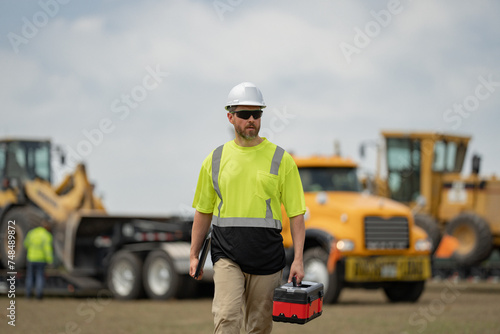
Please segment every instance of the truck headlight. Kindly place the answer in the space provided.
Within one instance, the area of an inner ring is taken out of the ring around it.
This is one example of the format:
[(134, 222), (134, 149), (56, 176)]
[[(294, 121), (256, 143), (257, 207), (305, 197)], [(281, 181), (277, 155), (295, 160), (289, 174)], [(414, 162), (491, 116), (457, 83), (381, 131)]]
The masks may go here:
[(343, 240), (339, 240), (336, 245), (337, 249), (342, 252), (351, 251), (354, 249), (354, 243), (352, 240), (346, 239), (341, 239)]
[(428, 239), (418, 239), (415, 244), (415, 250), (420, 251), (430, 251), (432, 248), (432, 242)]

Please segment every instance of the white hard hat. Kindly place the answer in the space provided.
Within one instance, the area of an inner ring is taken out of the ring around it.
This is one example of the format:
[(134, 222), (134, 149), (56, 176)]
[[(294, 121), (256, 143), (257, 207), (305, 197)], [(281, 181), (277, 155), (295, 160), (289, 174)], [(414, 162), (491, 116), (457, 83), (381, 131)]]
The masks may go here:
[(227, 111), (232, 106), (244, 105), (253, 106), (259, 106), (265, 108), (266, 106), (264, 102), (263, 97), (261, 91), (252, 83), (248, 82), (244, 82), (239, 84), (232, 88), (228, 95), (227, 102), (225, 108)]

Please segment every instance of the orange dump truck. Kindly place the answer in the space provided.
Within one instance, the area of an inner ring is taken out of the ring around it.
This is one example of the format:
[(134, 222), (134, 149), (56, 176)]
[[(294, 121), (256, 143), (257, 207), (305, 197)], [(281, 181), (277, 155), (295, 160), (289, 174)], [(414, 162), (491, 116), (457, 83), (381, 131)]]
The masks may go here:
[[(304, 254), (305, 280), (323, 283), (325, 291), (324, 303), (333, 303), (337, 301), (343, 288), (382, 288), (391, 302), (417, 301), (424, 290), (426, 279), (431, 276), (430, 257), (431, 243), (425, 231), (415, 225), (410, 209), (406, 206), (389, 199), (370, 195), (361, 191), (357, 173), (357, 165), (352, 160), (337, 156), (295, 157), (303, 185), (307, 210), (305, 217), (306, 235)], [(294, 257), (289, 222), (285, 217), (282, 232), (289, 262)]]

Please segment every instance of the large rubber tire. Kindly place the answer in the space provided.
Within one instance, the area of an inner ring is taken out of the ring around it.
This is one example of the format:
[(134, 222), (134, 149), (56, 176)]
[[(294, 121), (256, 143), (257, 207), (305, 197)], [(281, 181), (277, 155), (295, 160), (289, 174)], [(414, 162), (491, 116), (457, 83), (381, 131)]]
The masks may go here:
[(327, 268), (328, 254), (322, 247), (316, 247), (305, 250), (303, 259), (305, 275), (304, 280), (322, 283), (324, 287), (324, 294), (323, 303), (328, 304), (337, 303), (342, 287), (342, 281), (337, 269), (333, 274), (329, 273)]
[(143, 292), (142, 281), (142, 270), (143, 266), (142, 261), (137, 254), (132, 253), (126, 250), (121, 250), (116, 253), (113, 256), (110, 263), (107, 274), (107, 284), (116, 299), (127, 300), (136, 299), (142, 296)]
[[(43, 213), (34, 207), (25, 206), (21, 207), (15, 207), (9, 210), (5, 215), (1, 223), (0, 231), (1, 235), (1, 239), (0, 256), (3, 267), (7, 268), (8, 262), (13, 260), (9, 258), (8, 235), (9, 225), (14, 227), (15, 233), (15, 243), (14, 248), (15, 254), (13, 262), (15, 263), (15, 269), (21, 269), (26, 267), (26, 250), (24, 247), (24, 241), (27, 234), (30, 230), (40, 225), (43, 219)], [(15, 225), (9, 223), (8, 221), (15, 222)]]
[(448, 224), (446, 228), (446, 232), (457, 239), (459, 243), (458, 248), (453, 255), (453, 257), (460, 266), (470, 266), (478, 264), (490, 256), (493, 248), (493, 237), (489, 225), (484, 219), (473, 213), (463, 213), (452, 219)]
[(430, 216), (423, 214), (418, 214), (414, 216), (415, 224), (419, 227), (423, 229), (428, 235), (432, 242), (431, 254), (434, 254), (438, 247), (441, 240), (441, 232), (439, 228), (438, 224), (435, 219)]
[(394, 282), (387, 286), (383, 288), (386, 295), (390, 302), (416, 302), (420, 297), (424, 290), (425, 286), (425, 281), (417, 281), (415, 282)]
[(147, 296), (152, 299), (163, 300), (171, 298), (176, 295), (178, 291), (180, 280), (179, 276), (175, 269), (173, 261), (165, 251), (159, 250), (151, 251), (146, 258), (144, 266), (143, 275), (144, 288)]

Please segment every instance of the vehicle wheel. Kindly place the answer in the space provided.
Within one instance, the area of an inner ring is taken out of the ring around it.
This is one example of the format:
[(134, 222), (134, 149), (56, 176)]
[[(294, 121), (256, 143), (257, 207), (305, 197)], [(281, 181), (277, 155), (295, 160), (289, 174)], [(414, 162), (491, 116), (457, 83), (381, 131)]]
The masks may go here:
[(328, 254), (323, 248), (319, 247), (307, 249), (304, 253), (304, 267), (305, 275), (304, 280), (322, 283), (324, 287), (324, 296), (323, 301), (325, 304), (336, 303), (339, 297), (342, 287), (342, 283), (337, 270), (332, 274), (329, 273), (327, 268)]
[[(0, 255), (2, 264), (6, 269), (10, 259), (9, 257), (9, 235), (13, 235), (15, 238), (10, 240), (12, 246), (12, 240), (15, 240), (15, 244), (13, 244), (15, 253), (13, 261), (16, 269), (21, 269), (26, 267), (26, 250), (24, 247), (24, 241), (28, 231), (40, 225), (43, 219), (43, 215), (40, 211), (32, 207), (27, 206), (23, 207), (15, 207), (9, 210), (4, 217), (1, 223), (0, 231), (2, 244), (0, 248)], [(9, 223), (8, 221), (15, 222), (15, 225)], [(9, 229), (14, 232), (9, 233)]]
[(459, 243), (458, 247), (453, 256), (459, 265), (464, 266), (468, 266), (475, 265), (486, 259), (491, 255), (493, 240), (490, 228), (487, 222), (476, 214), (469, 213), (465, 213), (459, 215), (451, 220), (446, 227), (446, 232), (457, 239)]
[(425, 281), (417, 281), (415, 282), (396, 282), (390, 283), (390, 285), (383, 288), (386, 295), (390, 302), (416, 302), (420, 297), (425, 287)]
[(176, 272), (173, 262), (169, 255), (165, 252), (161, 250), (156, 250), (149, 253), (146, 259), (143, 274), (144, 287), (148, 297), (152, 299), (168, 299), (174, 296), (177, 292), (179, 285), (179, 276)]
[(439, 243), (441, 239), (441, 232), (437, 223), (435, 219), (430, 216), (422, 214), (416, 214), (415, 217), (415, 224), (419, 227), (423, 229), (428, 235), (432, 242), (431, 255), (434, 254), (438, 247)]
[(127, 300), (139, 298), (142, 294), (142, 267), (143, 267), (141, 259), (135, 254), (125, 250), (121, 250), (114, 254), (111, 260), (107, 275), (107, 283), (108, 287), (117, 299)]

